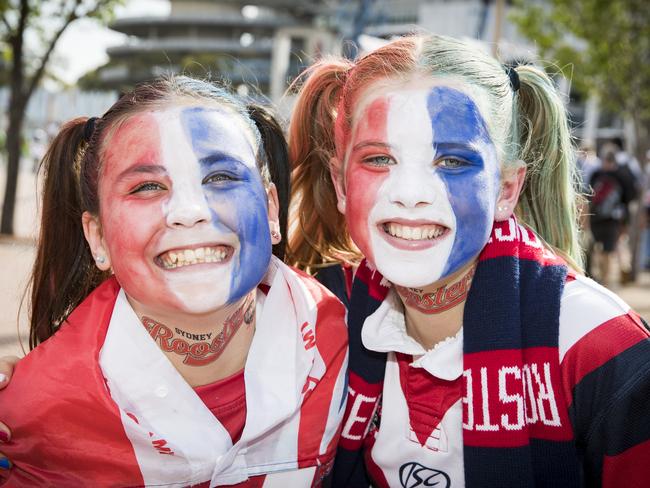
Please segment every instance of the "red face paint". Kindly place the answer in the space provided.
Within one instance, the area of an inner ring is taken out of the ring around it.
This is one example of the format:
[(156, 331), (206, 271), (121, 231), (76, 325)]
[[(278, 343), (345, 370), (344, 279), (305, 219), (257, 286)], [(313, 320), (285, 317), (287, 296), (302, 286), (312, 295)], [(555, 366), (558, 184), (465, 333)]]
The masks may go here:
[(374, 264), (374, 256), (370, 241), (368, 222), (370, 213), (377, 200), (378, 190), (389, 175), (389, 169), (375, 167), (362, 163), (367, 159), (380, 154), (385, 150), (376, 144), (387, 142), (386, 125), (389, 102), (384, 96), (372, 102), (358, 116), (358, 122), (354, 128), (350, 143), (351, 149), (346, 165), (345, 173), (346, 195), (346, 219), (350, 234), (352, 238), (369, 262)]

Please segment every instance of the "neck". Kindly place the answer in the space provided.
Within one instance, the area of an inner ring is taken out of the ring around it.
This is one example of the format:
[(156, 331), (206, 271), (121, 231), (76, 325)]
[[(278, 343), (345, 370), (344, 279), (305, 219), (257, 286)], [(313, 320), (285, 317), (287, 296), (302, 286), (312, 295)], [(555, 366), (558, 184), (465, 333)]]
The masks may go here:
[(462, 326), (464, 308), (477, 262), (473, 261), (456, 273), (443, 281), (437, 282), (424, 288), (410, 288), (395, 286), (404, 307), (407, 332), (426, 349), (430, 349), (443, 340), (456, 334)]
[(206, 316), (147, 314), (136, 310), (143, 325), (156, 343), (188, 383), (193, 386), (207, 384), (229, 376), (243, 368), (252, 339), (254, 331), (256, 291), (254, 290), (237, 302)]

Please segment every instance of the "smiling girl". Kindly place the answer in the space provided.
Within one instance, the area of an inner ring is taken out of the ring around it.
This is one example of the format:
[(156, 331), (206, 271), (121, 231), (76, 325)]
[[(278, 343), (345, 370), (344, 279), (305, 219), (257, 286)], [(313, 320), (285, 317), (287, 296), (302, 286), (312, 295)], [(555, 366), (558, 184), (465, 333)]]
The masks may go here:
[(12, 427), (12, 440), (2, 448), (14, 465), (8, 474), (9, 486), (189, 486), (193, 485), (318, 486), (331, 465), (343, 411), (347, 342), (343, 309), (336, 299), (311, 279), (292, 270), (271, 255), (272, 245), (280, 242), (277, 193), (270, 179), (263, 138), (242, 102), (210, 84), (182, 77), (148, 82), (125, 95), (102, 117), (70, 121), (55, 139), (46, 156), (42, 227), (33, 279), (31, 344), (39, 346), (17, 364), (10, 384), (0, 395), (0, 417)]
[[(299, 266), (318, 271), (324, 282), (340, 285), (337, 294), (349, 303), (350, 363), (349, 397), (333, 481), (335, 486), (471, 487), (574, 486), (645, 486), (649, 475), (650, 427), (646, 413), (650, 407), (650, 335), (646, 324), (620, 298), (581, 275), (577, 235), (573, 153), (564, 106), (550, 78), (533, 66), (506, 68), (471, 45), (446, 37), (426, 36), (399, 39), (355, 61), (325, 60), (312, 67), (299, 95), (289, 131), (299, 232), (291, 238), (290, 251)], [(325, 266), (341, 262), (345, 269)]]

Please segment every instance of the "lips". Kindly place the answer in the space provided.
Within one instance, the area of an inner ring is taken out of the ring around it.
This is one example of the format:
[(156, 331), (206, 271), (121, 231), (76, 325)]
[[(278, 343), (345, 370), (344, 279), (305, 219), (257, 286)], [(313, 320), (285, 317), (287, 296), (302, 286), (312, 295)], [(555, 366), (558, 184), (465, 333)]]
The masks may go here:
[(167, 270), (207, 263), (220, 263), (228, 260), (233, 255), (233, 247), (225, 245), (216, 245), (212, 246), (207, 246), (188, 248), (178, 248), (167, 251), (157, 256), (155, 260), (158, 265), (164, 269)]

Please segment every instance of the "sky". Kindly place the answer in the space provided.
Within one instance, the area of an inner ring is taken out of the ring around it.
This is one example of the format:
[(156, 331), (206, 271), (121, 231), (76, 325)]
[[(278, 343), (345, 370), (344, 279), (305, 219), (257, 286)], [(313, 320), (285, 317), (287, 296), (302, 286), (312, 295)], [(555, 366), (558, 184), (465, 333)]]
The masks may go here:
[[(86, 19), (80, 19), (69, 26), (60, 39), (55, 52), (55, 57), (50, 67), (51, 71), (64, 82), (72, 84), (85, 73), (106, 63), (108, 59), (105, 48), (124, 42), (124, 35), (102, 26), (96, 22)], [(116, 17), (155, 15), (163, 16), (169, 13), (170, 7), (168, 0), (127, 0), (124, 6), (119, 7), (116, 11)]]

